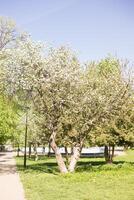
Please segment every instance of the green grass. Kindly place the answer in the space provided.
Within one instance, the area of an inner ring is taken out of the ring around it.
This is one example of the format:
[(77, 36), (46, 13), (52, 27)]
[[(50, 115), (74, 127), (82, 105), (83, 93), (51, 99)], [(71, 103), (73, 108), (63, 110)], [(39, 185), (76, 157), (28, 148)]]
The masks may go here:
[(54, 158), (42, 158), (36, 162), (32, 160), (28, 160), (28, 167), (24, 170), (22, 166), (23, 162), (23, 158), (17, 158), (18, 167), (24, 187), (27, 200), (134, 200), (134, 151), (128, 151), (125, 156), (116, 157), (114, 164), (110, 165), (110, 164), (106, 165), (103, 158), (92, 158), (94, 159), (87, 158), (81, 159), (78, 164), (76, 172), (72, 174), (63, 175), (59, 174), (56, 163)]

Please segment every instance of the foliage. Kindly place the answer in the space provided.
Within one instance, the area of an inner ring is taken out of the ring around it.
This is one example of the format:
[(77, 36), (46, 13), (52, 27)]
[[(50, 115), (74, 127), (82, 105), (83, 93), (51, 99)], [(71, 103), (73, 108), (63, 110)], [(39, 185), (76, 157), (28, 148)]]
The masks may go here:
[(92, 136), (93, 143), (97, 143), (100, 145), (124, 145), (125, 143), (125, 138), (128, 138), (127, 137), (133, 142), (134, 133), (133, 128), (134, 128), (133, 123), (133, 95), (134, 95), (130, 82), (131, 81), (127, 79), (127, 77), (124, 78), (122, 74), (123, 71), (122, 66), (118, 60), (112, 59), (112, 60), (108, 58), (106, 60), (102, 60), (99, 64), (97, 68), (99, 69), (99, 75), (101, 79), (101, 85), (104, 90), (102, 90), (103, 99), (104, 99), (103, 109), (105, 110), (105, 114), (103, 117), (103, 121), (100, 125), (96, 126)]
[(13, 133), (14, 135), (16, 131), (17, 121), (17, 116), (15, 112), (15, 110), (13, 110), (13, 106), (5, 97), (1, 96), (0, 97), (0, 144), (5, 144), (10, 138), (11, 140)]

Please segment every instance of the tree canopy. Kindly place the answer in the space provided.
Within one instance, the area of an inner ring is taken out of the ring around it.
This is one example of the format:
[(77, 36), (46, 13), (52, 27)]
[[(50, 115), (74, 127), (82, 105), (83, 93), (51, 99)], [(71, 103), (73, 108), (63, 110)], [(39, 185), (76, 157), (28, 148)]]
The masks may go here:
[[(108, 57), (98, 62), (90, 62), (85, 64), (81, 64), (74, 52), (68, 48), (64, 46), (57, 48), (52, 47), (48, 48), (43, 44), (34, 41), (26, 34), (22, 33), (18, 33), (14, 23), (6, 18), (1, 18), (0, 21), (0, 76), (1, 85), (0, 112), (0, 143), (6, 142), (10, 138), (11, 132), (18, 143), (21, 139), (20, 135), (21, 129), (21, 115), (23, 116), (27, 108), (29, 111), (29, 132), (28, 141), (34, 144), (42, 144), (49, 143), (55, 154), (60, 171), (64, 173), (73, 172), (82, 150), (83, 146), (87, 144), (94, 145), (103, 145), (109, 147), (117, 145), (133, 144), (134, 140), (134, 111), (133, 107), (134, 99), (133, 76), (129, 77), (125, 75), (124, 64), (119, 60), (112, 57)], [(67, 167), (59, 149), (60, 146), (68, 147), (72, 148), (72, 153)], [(15, 103), (16, 109), (8, 104), (9, 101)], [(17, 127), (19, 131), (15, 134)]]

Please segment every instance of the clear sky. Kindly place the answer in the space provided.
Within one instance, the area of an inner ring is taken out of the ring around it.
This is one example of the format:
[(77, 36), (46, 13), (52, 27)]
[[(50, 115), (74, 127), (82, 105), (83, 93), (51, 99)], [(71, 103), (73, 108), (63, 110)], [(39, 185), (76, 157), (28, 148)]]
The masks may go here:
[(64, 45), (62, 44), (68, 45), (77, 52), (79, 57), (82, 61), (98, 59), (105, 57), (109, 53), (125, 59), (126, 57), (130, 60), (134, 61), (134, 0), (0, 0), (0, 15), (8, 16), (14, 19), (19, 27), (23, 30), (29, 32), (32, 36), (34, 40), (46, 42), (51, 44), (54, 46)]

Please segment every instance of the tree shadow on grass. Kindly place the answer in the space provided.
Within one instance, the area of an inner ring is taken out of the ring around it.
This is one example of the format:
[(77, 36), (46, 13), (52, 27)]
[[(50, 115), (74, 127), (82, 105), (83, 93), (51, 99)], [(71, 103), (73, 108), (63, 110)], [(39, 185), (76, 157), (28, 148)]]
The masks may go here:
[(0, 156), (5, 156), (6, 154), (7, 153), (0, 152)]
[(11, 174), (15, 174), (16, 172), (16, 166), (15, 165), (5, 164), (4, 165), (0, 165), (0, 175), (4, 175), (5, 174), (6, 175)]
[[(76, 172), (88, 172), (105, 171), (116, 170), (128, 168), (134, 168), (134, 162), (119, 161), (115, 161), (111, 164), (106, 164), (106, 162), (104, 161), (95, 161), (91, 160), (87, 161), (82, 160), (77, 163)], [(59, 173), (59, 172), (57, 164), (55, 160), (52, 161), (50, 157), (50, 163), (48, 157), (47, 159), (43, 159), (43, 162), (41, 163), (37, 161), (34, 162), (33, 159), (30, 159), (31, 163), (28, 162), (28, 164), (26, 168), (24, 168), (22, 164), (17, 164), (18, 169), (19, 171), (23, 171), (23, 173), (46, 173), (56, 175), (60, 174)]]
[(17, 164), (18, 169), (19, 171), (23, 171), (25, 173), (30, 173), (28, 172), (33, 173), (43, 173), (41, 172), (46, 173), (55, 174), (55, 176), (58, 172), (59, 174), (59, 172), (58, 168), (57, 163), (53, 163), (49, 162), (51, 163), (47, 162), (45, 164), (45, 160), (44, 163), (39, 163), (35, 161), (35, 163), (31, 164), (27, 164), (27, 166), (25, 169), (24, 166), (21, 164)]
[(106, 162), (104, 161), (87, 161), (85, 162), (79, 161), (77, 165), (77, 167), (76, 171), (79, 172), (90, 172), (91, 170), (91, 172), (95, 171), (93, 172), (100, 171), (108, 171), (112, 170), (127, 169), (125, 168), (130, 169), (131, 167), (131, 169), (133, 168), (134, 170), (134, 162), (120, 161), (114, 161), (114, 162), (110, 164), (106, 164)]

